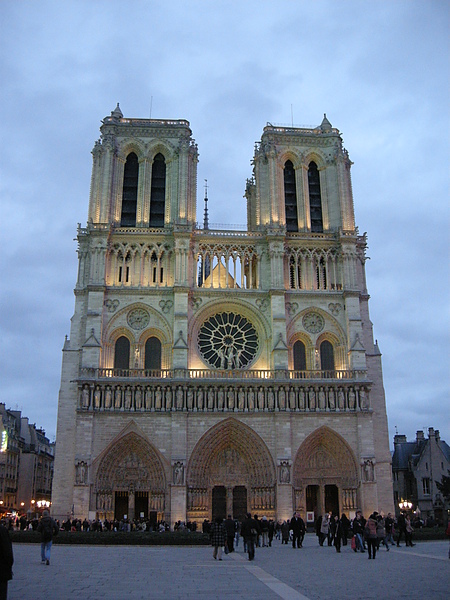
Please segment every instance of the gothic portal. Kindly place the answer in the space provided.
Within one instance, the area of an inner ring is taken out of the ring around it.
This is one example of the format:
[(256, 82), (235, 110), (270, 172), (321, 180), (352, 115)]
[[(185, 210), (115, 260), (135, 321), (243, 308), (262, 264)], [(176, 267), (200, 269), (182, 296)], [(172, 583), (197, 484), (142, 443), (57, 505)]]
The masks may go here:
[(156, 521), (200, 521), (229, 513), (239, 519), (247, 510), (278, 519), (289, 518), (296, 509), (311, 519), (326, 510), (338, 512), (393, 510), (390, 458), (380, 353), (372, 334), (365, 277), (366, 237), (355, 228), (349, 157), (339, 133), (325, 117), (320, 126), (310, 129), (267, 125), (253, 155), (253, 174), (246, 184), (247, 231), (209, 228), (206, 197), (203, 225), (196, 223), (197, 150), (188, 121), (124, 118), (119, 106), (102, 122), (100, 140), (95, 142), (87, 225), (78, 229), (79, 266), (70, 336), (64, 343), (53, 492), (54, 517), (146, 518)]

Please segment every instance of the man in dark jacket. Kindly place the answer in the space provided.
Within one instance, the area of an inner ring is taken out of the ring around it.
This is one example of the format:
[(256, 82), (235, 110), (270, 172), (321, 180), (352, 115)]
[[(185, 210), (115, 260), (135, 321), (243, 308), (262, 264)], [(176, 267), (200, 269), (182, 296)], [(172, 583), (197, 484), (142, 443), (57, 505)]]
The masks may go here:
[(44, 510), (43, 515), (39, 522), (37, 530), (41, 533), (41, 559), (42, 563), (50, 564), (50, 559), (51, 549), (53, 537), (58, 534), (58, 527), (56, 523), (50, 516), (48, 510)]
[(0, 524), (0, 600), (7, 600), (7, 593), (8, 581), (12, 579), (12, 567), (14, 560), (11, 540), (8, 532), (2, 521)]
[(251, 514), (247, 512), (246, 518), (243, 522), (241, 526), (241, 534), (245, 541), (246, 542), (249, 559), (250, 561), (254, 560), (255, 554), (255, 546), (256, 540), (258, 536), (259, 528), (258, 522), (254, 519), (252, 519)]
[(290, 522), (290, 528), (293, 532), (292, 539), (292, 545), (295, 549), (297, 541), (297, 548), (301, 548), (303, 540), (305, 533), (305, 525), (303, 520), (297, 512), (295, 512)]
[(234, 545), (235, 531), (236, 527), (235, 522), (231, 517), (231, 515), (228, 515), (228, 517), (224, 522), (225, 527), (227, 536), (227, 548), (230, 553), (234, 551)]

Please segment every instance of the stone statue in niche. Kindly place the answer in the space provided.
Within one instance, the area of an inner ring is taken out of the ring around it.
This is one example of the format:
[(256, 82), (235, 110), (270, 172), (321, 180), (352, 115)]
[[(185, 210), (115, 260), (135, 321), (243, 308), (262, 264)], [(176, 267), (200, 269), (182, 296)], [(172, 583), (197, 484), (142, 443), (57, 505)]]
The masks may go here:
[(217, 397), (218, 399), (218, 410), (223, 410), (224, 406), (224, 393), (223, 388), (219, 388)]
[(319, 409), (324, 410), (326, 407), (326, 400), (325, 393), (322, 387), (321, 386), (319, 390), (318, 399)]
[(101, 391), (99, 386), (96, 386), (94, 393), (94, 407), (95, 409), (99, 409), (101, 405)]
[(169, 386), (166, 390), (165, 395), (165, 407), (167, 411), (170, 411), (172, 407), (172, 391), (170, 387)]
[(239, 388), (238, 397), (238, 407), (239, 411), (243, 411), (245, 406), (245, 392), (243, 388), (241, 388), (243, 387)]
[(255, 395), (253, 389), (254, 388), (249, 388), (248, 395), (248, 409), (249, 411), (253, 411), (254, 410), (255, 400)]
[(183, 408), (183, 401), (184, 397), (183, 390), (181, 386), (178, 386), (176, 393), (176, 406), (177, 410), (182, 410)]
[(291, 411), (295, 410), (296, 408), (296, 396), (295, 389), (293, 388), (291, 388), (289, 392), (289, 407)]
[(162, 393), (161, 388), (162, 387), (158, 386), (155, 392), (155, 409), (157, 410), (161, 410), (162, 406)]
[(230, 410), (234, 410), (235, 402), (235, 396), (233, 388), (230, 387), (227, 394), (227, 399), (228, 409)]
[(108, 409), (111, 408), (112, 404), (112, 392), (110, 386), (107, 386), (105, 393), (104, 407)]
[(82, 407), (85, 408), (89, 408), (90, 402), (90, 390), (88, 385), (83, 386), (82, 395)]
[(308, 393), (309, 401), (309, 409), (311, 410), (315, 410), (316, 408), (316, 394), (314, 388), (310, 388)]
[(189, 410), (193, 410), (194, 400), (193, 388), (188, 388), (187, 393), (187, 409)]
[(207, 400), (208, 410), (213, 410), (214, 408), (214, 392), (213, 388), (209, 388), (207, 395)]
[(115, 394), (114, 405), (116, 409), (120, 409), (121, 407), (121, 388), (119, 387), (117, 387), (115, 391)]
[(203, 410), (204, 395), (203, 388), (199, 387), (197, 393), (197, 409), (199, 410)]
[(334, 410), (335, 408), (335, 394), (333, 388), (330, 388), (328, 395), (328, 403), (330, 410)]
[(338, 406), (340, 410), (344, 410), (345, 406), (345, 396), (343, 390), (340, 388), (338, 392)]
[(139, 387), (137, 387), (135, 393), (135, 406), (136, 410), (140, 410), (142, 406), (142, 395), (141, 388)]
[(281, 387), (278, 392), (278, 405), (280, 410), (285, 410), (286, 406), (286, 395), (285, 391), (283, 387)]
[(87, 465), (83, 460), (76, 465), (76, 483), (82, 485), (87, 483)]
[(360, 406), (361, 410), (368, 410), (370, 406), (369, 403), (369, 399), (364, 388), (360, 388), (359, 394)]
[(131, 409), (132, 399), (132, 394), (131, 389), (128, 385), (125, 391), (124, 406), (124, 407), (126, 410), (130, 410)]
[(290, 483), (290, 469), (289, 462), (287, 461), (281, 461), (280, 466), (280, 483), (282, 483), (286, 484)]
[(352, 389), (354, 388), (350, 388), (348, 396), (348, 405), (350, 410), (354, 410), (355, 408), (356, 402), (356, 398), (355, 391)]
[(366, 482), (373, 482), (374, 480), (374, 465), (372, 460), (367, 458), (364, 462), (363, 467), (363, 480)]
[(173, 481), (174, 485), (183, 485), (184, 481), (184, 466), (182, 462), (181, 461), (177, 461), (173, 466)]

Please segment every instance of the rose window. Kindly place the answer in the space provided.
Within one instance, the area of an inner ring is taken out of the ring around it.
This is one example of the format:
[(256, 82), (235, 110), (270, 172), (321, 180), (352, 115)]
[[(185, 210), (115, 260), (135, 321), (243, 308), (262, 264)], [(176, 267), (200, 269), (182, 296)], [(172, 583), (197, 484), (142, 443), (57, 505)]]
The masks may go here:
[(222, 369), (245, 368), (253, 361), (257, 353), (259, 344), (257, 332), (252, 324), (243, 316), (230, 312), (223, 312), (212, 316), (204, 322), (200, 329), (198, 337), (198, 345), (200, 353), (207, 364), (214, 368)]

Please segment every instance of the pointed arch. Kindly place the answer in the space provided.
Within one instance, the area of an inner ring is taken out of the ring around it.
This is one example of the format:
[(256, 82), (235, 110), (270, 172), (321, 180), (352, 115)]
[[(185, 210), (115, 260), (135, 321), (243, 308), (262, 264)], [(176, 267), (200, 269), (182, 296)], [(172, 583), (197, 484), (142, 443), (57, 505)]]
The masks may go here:
[(322, 426), (308, 436), (299, 449), (294, 460), (293, 475), (294, 486), (298, 488), (325, 481), (338, 482), (341, 486), (357, 488), (358, 483), (358, 472), (357, 463), (353, 452), (347, 441), (335, 431), (326, 426)]
[(214, 426), (204, 434), (195, 447), (190, 458), (187, 473), (187, 485), (194, 487), (202, 487), (206, 484), (210, 485), (219, 484), (230, 469), (237, 472), (233, 474), (233, 479), (245, 477), (247, 484), (253, 487), (274, 486), (276, 482), (276, 473), (274, 463), (267, 446), (256, 432), (246, 425), (234, 418), (228, 418)]
[(127, 155), (124, 167), (124, 171), (122, 195), (121, 221), (120, 223), (121, 227), (135, 227), (136, 225), (137, 204), (138, 192), (139, 170), (139, 162), (138, 157), (135, 152), (131, 152)]
[(163, 154), (159, 152), (153, 159), (151, 181), (150, 212), (149, 223), (150, 227), (164, 227), (165, 213), (166, 181), (166, 160)]
[(95, 487), (96, 491), (104, 490), (115, 491), (132, 489), (137, 490), (145, 490), (157, 494), (164, 494), (166, 486), (166, 477), (163, 463), (158, 452), (148, 440), (136, 431), (132, 430), (119, 435), (98, 458), (93, 466), (95, 470)]

